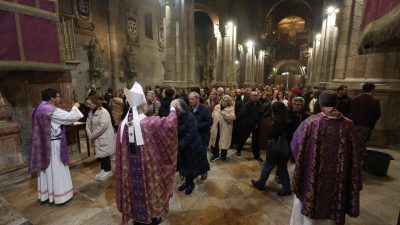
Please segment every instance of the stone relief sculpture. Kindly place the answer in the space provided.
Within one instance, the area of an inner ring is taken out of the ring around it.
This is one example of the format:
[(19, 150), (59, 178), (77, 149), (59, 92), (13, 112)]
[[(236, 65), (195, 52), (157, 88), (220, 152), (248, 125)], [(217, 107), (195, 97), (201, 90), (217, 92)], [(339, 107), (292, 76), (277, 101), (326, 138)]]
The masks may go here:
[(94, 84), (98, 87), (100, 87), (100, 79), (103, 75), (104, 71), (103, 64), (103, 54), (104, 50), (101, 47), (99, 42), (97, 38), (92, 38), (89, 43), (87, 47), (88, 52), (87, 53), (89, 65), (89, 70), (88, 70), (90, 77), (90, 78)]
[(99, 42), (97, 38), (94, 38), (90, 40), (88, 47), (88, 53), (89, 67), (89, 71), (92, 75), (101, 77), (102, 76), (104, 71), (103, 66), (103, 54), (104, 50), (101, 47)]
[(163, 52), (165, 47), (164, 30), (164, 21), (163, 19), (159, 19), (158, 26), (158, 37), (159, 49), (162, 53)]
[(135, 56), (136, 54), (133, 46), (132, 45), (128, 45), (126, 51), (125, 57), (126, 65), (125, 77), (128, 83), (128, 87), (131, 82), (132, 84), (133, 79), (137, 74), (136, 65), (136, 61)]
[(128, 42), (136, 46), (139, 46), (138, 23), (137, 20), (137, 15), (136, 11), (132, 10), (133, 9), (128, 9), (126, 13), (126, 26)]
[(200, 43), (198, 43), (196, 48), (196, 52), (197, 60), (198, 62), (202, 62), (203, 60), (203, 54)]
[(91, 2), (90, 0), (74, 0), (74, 5), (75, 23), (76, 28), (81, 31), (88, 32), (93, 32), (95, 27), (92, 19)]

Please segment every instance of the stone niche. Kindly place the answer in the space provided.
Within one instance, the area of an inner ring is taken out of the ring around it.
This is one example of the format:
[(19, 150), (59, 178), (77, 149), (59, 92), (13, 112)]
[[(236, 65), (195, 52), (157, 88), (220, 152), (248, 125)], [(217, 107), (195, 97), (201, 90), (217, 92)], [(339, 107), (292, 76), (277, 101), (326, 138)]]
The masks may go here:
[(22, 130), (22, 126), (18, 123), (14, 122), (10, 120), (11, 116), (11, 106), (0, 92), (0, 175), (22, 168), (27, 166), (23, 159), (22, 152), (22, 148), (21, 139), (20, 135)]

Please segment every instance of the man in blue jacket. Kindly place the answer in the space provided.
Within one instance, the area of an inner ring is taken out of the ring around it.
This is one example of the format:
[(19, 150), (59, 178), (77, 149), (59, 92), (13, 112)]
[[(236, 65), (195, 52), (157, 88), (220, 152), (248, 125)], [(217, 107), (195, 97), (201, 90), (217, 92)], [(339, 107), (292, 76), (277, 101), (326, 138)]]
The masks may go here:
[(201, 174), (202, 174), (201, 179), (204, 180), (207, 178), (207, 173), (210, 169), (207, 157), (207, 148), (209, 143), (210, 135), (210, 129), (212, 125), (212, 120), (213, 122), (212, 115), (210, 109), (200, 102), (200, 95), (196, 92), (191, 92), (189, 96), (189, 101), (191, 106), (190, 108), (191, 112), (195, 115), (199, 133), (201, 137), (203, 146), (202, 146), (204, 150), (201, 159), (202, 159), (200, 164)]

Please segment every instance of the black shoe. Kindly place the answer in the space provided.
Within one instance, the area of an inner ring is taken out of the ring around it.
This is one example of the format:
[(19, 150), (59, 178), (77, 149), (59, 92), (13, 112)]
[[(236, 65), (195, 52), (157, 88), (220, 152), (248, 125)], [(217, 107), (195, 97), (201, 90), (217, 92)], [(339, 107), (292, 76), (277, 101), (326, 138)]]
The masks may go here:
[(134, 221), (134, 223), (132, 224), (137, 225), (147, 225), (144, 223), (142, 223)]
[(264, 162), (264, 160), (259, 157), (257, 158), (254, 159), (260, 162)]
[(221, 157), (219, 158), (223, 161), (226, 161), (226, 156), (225, 157)]
[(201, 180), (206, 180), (207, 179), (207, 175), (208, 175), (206, 171), (205, 173), (201, 175)]
[(241, 156), (241, 152), (237, 152), (236, 154), (239, 159)]
[(195, 185), (196, 184), (193, 183), (189, 184), (186, 188), (185, 193), (186, 195), (190, 195), (192, 192), (195, 186)]
[(212, 156), (210, 160), (212, 162), (219, 160), (221, 158), (218, 156)]
[(288, 196), (292, 195), (292, 191), (284, 191), (282, 190), (276, 194), (279, 196)]
[(185, 180), (185, 182), (183, 184), (178, 187), (178, 191), (180, 191), (180, 192), (185, 190), (187, 188), (188, 184)]
[(162, 218), (160, 217), (154, 217), (156, 218), (152, 218), (152, 222), (151, 225), (157, 225), (161, 223), (162, 222)]
[(259, 186), (258, 181), (253, 179), (252, 178), (251, 182), (253, 186), (259, 190), (263, 190), (263, 188)]

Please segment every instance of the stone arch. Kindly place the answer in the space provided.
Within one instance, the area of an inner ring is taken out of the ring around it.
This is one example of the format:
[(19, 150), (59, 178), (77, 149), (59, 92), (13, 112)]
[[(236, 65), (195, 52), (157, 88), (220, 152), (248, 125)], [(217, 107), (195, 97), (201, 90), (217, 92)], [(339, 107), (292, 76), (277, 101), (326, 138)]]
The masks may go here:
[[(267, 20), (271, 14), (276, 8), (278, 6), (286, 1), (287, 0), (281, 0), (277, 2), (276, 2), (267, 13), (264, 18)], [(305, 0), (301, 0), (299, 1), (306, 5), (310, 12), (312, 12), (312, 9), (310, 4)]]
[(210, 17), (212, 21), (214, 26), (217, 25), (219, 25), (219, 19), (218, 15), (214, 10), (207, 6), (203, 4), (195, 3), (194, 6), (194, 11), (197, 12), (201, 12), (205, 13), (210, 16)]
[(278, 72), (283, 66), (288, 65), (294, 65), (298, 70), (302, 74), (292, 74), (295, 75), (300, 75), (305, 76), (306, 74), (305, 69), (302, 67), (306, 66), (302, 64), (299, 60), (291, 59), (288, 60), (286, 59), (276, 62), (273, 66), (273, 70), (272, 68), (273, 74), (274, 75), (280, 75)]

